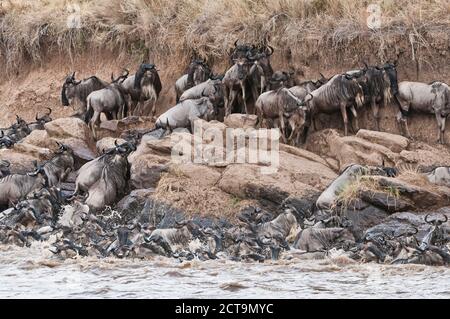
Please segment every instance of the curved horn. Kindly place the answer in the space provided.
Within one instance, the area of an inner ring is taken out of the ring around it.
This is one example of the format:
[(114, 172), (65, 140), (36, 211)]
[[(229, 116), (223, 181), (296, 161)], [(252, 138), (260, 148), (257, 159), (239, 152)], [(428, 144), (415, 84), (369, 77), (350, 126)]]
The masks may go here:
[(320, 71), (319, 74), (323, 79), (327, 79), (326, 78)]
[(48, 107), (45, 107), (48, 109), (49, 113), (47, 114), (48, 116), (52, 113), (52, 109)]
[(267, 48), (269, 49), (269, 53), (265, 53), (268, 55), (266, 56), (271, 56), (274, 52), (274, 48), (272, 46), (268, 45)]
[(71, 76), (72, 79), (76, 79), (75, 78), (76, 71), (74, 71)]
[(430, 214), (426, 214), (425, 219), (424, 219), (426, 223), (430, 224), (431, 222), (432, 224), (432, 220), (428, 221), (428, 216), (429, 218)]
[(114, 82), (115, 81), (114, 78), (113, 71), (111, 74), (111, 81)]
[(410, 234), (413, 235), (417, 234), (419, 230), (418, 229), (417, 227), (413, 226), (412, 226), (415, 231), (416, 232)]
[(117, 138), (114, 142), (114, 144), (117, 148), (119, 146), (117, 142)]
[(234, 46), (237, 47), (237, 44), (239, 39), (236, 39), (235, 43), (234, 41)]
[(126, 72), (125, 73), (123, 76), (124, 77), (128, 77), (129, 73), (129, 70), (125, 68), (122, 70)]
[(38, 121), (39, 120), (38, 115), (38, 111), (35, 116), (35, 120)]
[(448, 216), (444, 214), (441, 215), (444, 216), (444, 220), (442, 221), (443, 220), (438, 220), (442, 223), (446, 223), (448, 220)]
[(0, 138), (3, 138), (4, 136), (4, 132), (2, 129), (1, 132), (0, 130), (1, 134)]

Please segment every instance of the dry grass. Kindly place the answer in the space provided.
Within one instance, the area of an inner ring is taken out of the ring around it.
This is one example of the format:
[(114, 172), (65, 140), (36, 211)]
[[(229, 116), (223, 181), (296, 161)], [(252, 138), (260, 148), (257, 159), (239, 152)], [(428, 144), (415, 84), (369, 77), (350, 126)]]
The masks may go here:
[(360, 175), (362, 176), (357, 176), (355, 180), (347, 184), (342, 190), (339, 194), (336, 203), (336, 208), (343, 212), (349, 208), (354, 209), (356, 205), (357, 201), (360, 197), (360, 195), (363, 191), (376, 192), (380, 192), (385, 194), (387, 198), (391, 198), (398, 199), (400, 196), (399, 190), (394, 187), (385, 187), (380, 185), (377, 180), (374, 179), (369, 176), (364, 176)]
[(186, 212), (187, 216), (213, 216), (219, 218), (226, 218), (235, 222), (237, 213), (244, 207), (250, 205), (256, 205), (255, 201), (240, 199), (223, 191), (217, 187), (206, 185), (193, 178), (190, 178), (179, 171), (171, 167), (168, 172), (163, 174), (157, 186), (154, 198), (167, 203)]
[[(367, 1), (341, 0), (93, 0), (66, 1), (62, 0), (1, 0), (0, 5), (0, 57), (8, 71), (15, 71), (28, 60), (39, 64), (47, 55), (58, 54), (71, 58), (87, 49), (106, 48), (121, 55), (131, 55), (137, 60), (148, 56), (152, 61), (175, 61), (179, 67), (194, 54), (222, 64), (226, 59), (226, 51), (236, 39), (255, 43), (262, 42), (266, 35), (270, 35), (270, 42), (276, 49), (276, 54), (285, 61), (286, 66), (309, 65), (315, 59), (325, 64), (329, 59), (337, 59), (351, 63), (360, 63), (362, 58), (380, 61), (395, 57), (396, 53), (391, 47), (401, 45), (416, 55), (439, 54), (448, 49), (450, 26), (450, 6), (447, 0), (397, 0)], [(366, 27), (367, 5), (372, 2), (380, 3), (382, 10), (382, 30), (372, 31)], [(70, 3), (78, 3), (80, 8), (81, 28), (68, 28), (66, 19), (74, 13), (67, 9)], [(421, 51), (416, 51), (419, 43), (422, 47)]]

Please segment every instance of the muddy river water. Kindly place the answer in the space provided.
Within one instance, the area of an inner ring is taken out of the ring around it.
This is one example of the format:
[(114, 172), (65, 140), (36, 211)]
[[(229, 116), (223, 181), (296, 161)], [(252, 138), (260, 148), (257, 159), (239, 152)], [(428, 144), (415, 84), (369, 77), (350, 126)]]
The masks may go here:
[(6, 246), (0, 246), (0, 298), (188, 298), (382, 298), (450, 298), (450, 268), (415, 265), (384, 265), (355, 263), (341, 257), (331, 258), (323, 260), (305, 260), (295, 257), (289, 260), (260, 263), (246, 263), (227, 261), (190, 261), (181, 263), (177, 260), (160, 257), (149, 260), (123, 260), (114, 258), (98, 259), (93, 257), (70, 259), (62, 261), (55, 260), (45, 243), (35, 243), (29, 248)]

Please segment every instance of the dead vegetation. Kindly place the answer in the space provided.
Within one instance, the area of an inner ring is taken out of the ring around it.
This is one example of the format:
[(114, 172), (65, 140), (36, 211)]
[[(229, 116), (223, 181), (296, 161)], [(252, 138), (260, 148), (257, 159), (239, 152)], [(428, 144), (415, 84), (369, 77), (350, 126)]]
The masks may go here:
[[(259, 43), (268, 35), (277, 55), (285, 61), (286, 66), (295, 67), (299, 65), (319, 68), (320, 64), (339, 61), (356, 64), (361, 63), (362, 58), (376, 62), (395, 57), (399, 50), (405, 51), (405, 56), (425, 64), (431, 64), (427, 57), (431, 55), (445, 56), (450, 40), (450, 6), (447, 0), (399, 0), (365, 1), (339, 0), (95, 0), (62, 1), (58, 0), (2, 0), (0, 8), (0, 58), (10, 73), (28, 61), (39, 64), (49, 55), (57, 54), (73, 58), (87, 49), (106, 48), (120, 55), (133, 56), (138, 60), (147, 57), (154, 61), (176, 59), (178, 65), (183, 65), (180, 60), (187, 60), (194, 54), (219, 63), (225, 61), (226, 50), (238, 39), (248, 42)], [(368, 5), (373, 2), (379, 3), (381, 10), (381, 29), (374, 30), (367, 28)]]

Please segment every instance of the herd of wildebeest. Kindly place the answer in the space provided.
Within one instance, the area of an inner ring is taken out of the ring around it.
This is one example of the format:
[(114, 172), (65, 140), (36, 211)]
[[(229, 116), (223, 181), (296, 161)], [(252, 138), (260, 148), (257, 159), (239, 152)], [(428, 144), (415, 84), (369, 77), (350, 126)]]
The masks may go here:
[[(58, 149), (50, 160), (35, 164), (34, 172), (10, 174), (10, 162), (0, 159), (0, 243), (13, 243), (26, 246), (33, 240), (52, 240), (51, 252), (64, 257), (93, 255), (141, 258), (155, 254), (184, 259), (205, 259), (228, 258), (236, 260), (254, 260), (277, 259), (293, 247), (309, 253), (326, 253), (333, 249), (342, 251), (349, 257), (357, 260), (400, 263), (448, 264), (450, 260), (447, 218), (446, 214), (416, 215), (406, 224), (396, 220), (372, 227), (363, 232), (354, 230), (351, 220), (337, 214), (333, 205), (337, 189), (357, 175), (396, 176), (396, 168), (350, 165), (307, 210), (286, 201), (274, 212), (250, 206), (239, 213), (239, 224), (232, 225), (226, 219), (188, 218), (180, 211), (148, 198), (143, 209), (133, 214), (115, 209), (115, 205), (131, 191), (129, 183), (130, 173), (129, 154), (135, 151), (143, 134), (160, 137), (178, 128), (191, 129), (195, 119), (220, 120), (232, 113), (257, 114), (259, 127), (280, 128), (282, 142), (298, 145), (306, 138), (310, 125), (315, 128), (315, 117), (321, 113), (341, 112), (346, 136), (349, 122), (347, 112), (349, 108), (358, 130), (358, 111), (369, 105), (379, 130), (379, 108), (393, 106), (397, 111), (396, 120), (403, 125), (405, 135), (409, 135), (406, 117), (410, 111), (434, 113), (438, 124), (438, 143), (444, 143), (445, 120), (450, 112), (450, 89), (445, 83), (397, 82), (396, 61), (354, 70), (327, 78), (321, 74), (320, 80), (297, 83), (291, 72), (273, 71), (269, 60), (275, 49), (268, 45), (257, 46), (236, 43), (229, 53), (231, 67), (222, 75), (214, 75), (206, 61), (194, 59), (183, 76), (175, 82), (176, 105), (157, 117), (154, 127), (145, 133), (128, 135), (125, 143), (115, 145), (96, 158), (83, 164), (77, 171), (73, 191), (62, 190), (61, 186), (75, 169), (75, 155), (70, 147), (58, 143)], [(61, 99), (64, 107), (77, 103), (82, 106), (76, 116), (86, 121), (96, 137), (101, 113), (109, 120), (135, 115), (154, 115), (162, 86), (156, 65), (143, 62), (132, 77), (127, 69), (118, 77), (111, 76), (111, 84), (94, 76), (77, 81), (74, 72), (66, 78), (62, 86)], [(1, 129), (0, 148), (11, 148), (34, 130), (42, 130), (51, 119), (50, 110), (30, 124), (19, 117), (9, 128)], [(450, 169), (441, 167), (425, 175), (431, 180), (441, 179), (450, 182)]]

